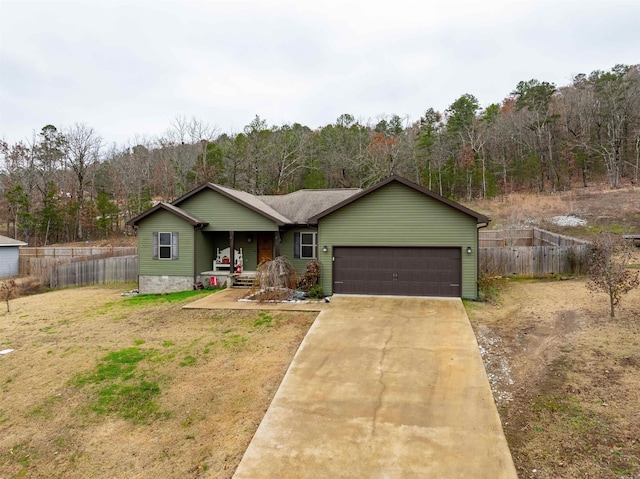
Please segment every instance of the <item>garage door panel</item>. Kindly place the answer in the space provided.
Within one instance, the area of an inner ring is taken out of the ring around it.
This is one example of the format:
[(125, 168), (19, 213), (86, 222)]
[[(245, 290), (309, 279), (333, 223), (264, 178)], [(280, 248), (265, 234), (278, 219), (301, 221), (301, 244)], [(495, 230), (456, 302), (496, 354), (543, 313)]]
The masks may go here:
[(333, 274), (334, 282), (334, 292), (348, 294), (376, 294), (422, 296), (442, 296), (459, 297), (461, 293), (461, 249), (457, 247), (445, 247), (441, 248), (427, 247), (335, 247), (334, 252)]

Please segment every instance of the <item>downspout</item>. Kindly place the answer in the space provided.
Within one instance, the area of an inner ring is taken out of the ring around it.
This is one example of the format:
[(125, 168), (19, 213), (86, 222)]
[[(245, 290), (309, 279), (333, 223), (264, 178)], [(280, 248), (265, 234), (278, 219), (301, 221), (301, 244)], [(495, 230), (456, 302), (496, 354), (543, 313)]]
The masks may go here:
[[(476, 278), (478, 278), (479, 274), (479, 230), (483, 228), (485, 228), (489, 226), (490, 220), (488, 222), (479, 224), (477, 227), (477, 231), (478, 233), (476, 239)], [(476, 279), (476, 290), (475, 294), (477, 299), (479, 294), (478, 282)]]

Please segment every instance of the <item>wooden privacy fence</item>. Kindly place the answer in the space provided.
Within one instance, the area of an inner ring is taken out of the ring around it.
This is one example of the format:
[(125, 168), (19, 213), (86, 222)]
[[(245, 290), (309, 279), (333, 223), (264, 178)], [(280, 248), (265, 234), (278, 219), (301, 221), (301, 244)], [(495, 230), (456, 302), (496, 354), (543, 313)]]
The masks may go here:
[(19, 274), (22, 276), (35, 276), (41, 278), (46, 283), (49, 279), (53, 268), (58, 265), (85, 261), (91, 259), (96, 259), (137, 255), (137, 247), (23, 247), (19, 249)]
[(49, 282), (51, 288), (60, 288), (74, 286), (82, 286), (115, 282), (133, 282), (138, 280), (138, 260), (137, 256), (121, 256), (88, 260), (77, 262), (56, 265), (52, 267)]
[(115, 247), (110, 246), (106, 247), (24, 247), (20, 248), (20, 256), (28, 257), (67, 258), (97, 256), (108, 254), (111, 256), (125, 256), (137, 254), (137, 247)]
[(525, 229), (491, 230), (480, 229), (478, 234), (479, 248), (488, 247), (522, 246), (533, 246), (534, 235), (533, 228), (529, 228)]
[(479, 270), (480, 274), (538, 276), (554, 274), (583, 274), (586, 270), (591, 243), (587, 241), (553, 233), (536, 228), (479, 231)]

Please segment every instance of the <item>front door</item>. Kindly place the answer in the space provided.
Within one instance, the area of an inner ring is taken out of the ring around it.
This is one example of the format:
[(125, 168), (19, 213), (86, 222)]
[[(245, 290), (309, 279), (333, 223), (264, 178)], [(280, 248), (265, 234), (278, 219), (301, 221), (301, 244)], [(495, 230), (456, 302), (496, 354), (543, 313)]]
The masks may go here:
[(272, 232), (262, 232), (258, 233), (257, 242), (257, 253), (258, 265), (266, 261), (269, 261), (273, 259), (273, 250), (274, 236)]

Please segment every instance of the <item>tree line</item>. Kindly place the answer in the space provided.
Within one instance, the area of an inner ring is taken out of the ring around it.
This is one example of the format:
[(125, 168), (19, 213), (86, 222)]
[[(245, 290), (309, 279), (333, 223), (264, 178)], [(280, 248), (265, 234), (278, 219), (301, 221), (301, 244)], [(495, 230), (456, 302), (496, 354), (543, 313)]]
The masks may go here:
[(171, 201), (196, 186), (208, 181), (258, 194), (279, 194), (303, 188), (367, 187), (395, 173), (408, 178), (444, 196), (460, 200), (491, 197), (515, 191), (553, 192), (606, 180), (613, 189), (625, 183), (637, 184), (640, 166), (640, 66), (617, 65), (609, 70), (576, 75), (569, 85), (561, 86), (535, 79), (519, 82), (503, 101), (482, 108), (473, 94), (463, 94), (441, 112), (429, 107), (418, 121), (411, 122), (398, 115), (385, 115), (366, 123), (347, 113), (338, 117), (335, 122), (315, 129), (296, 123), (273, 126), (257, 115), (239, 134), (220, 133), (204, 120), (177, 117), (168, 130), (157, 138), (136, 138), (127, 145), (105, 145), (99, 133), (85, 123), (59, 129), (46, 124), (31, 140), (12, 144), (0, 141), (1, 168), (1, 210), (8, 235), (38, 245), (102, 238), (123, 231), (125, 222), (150, 207), (153, 201)]

